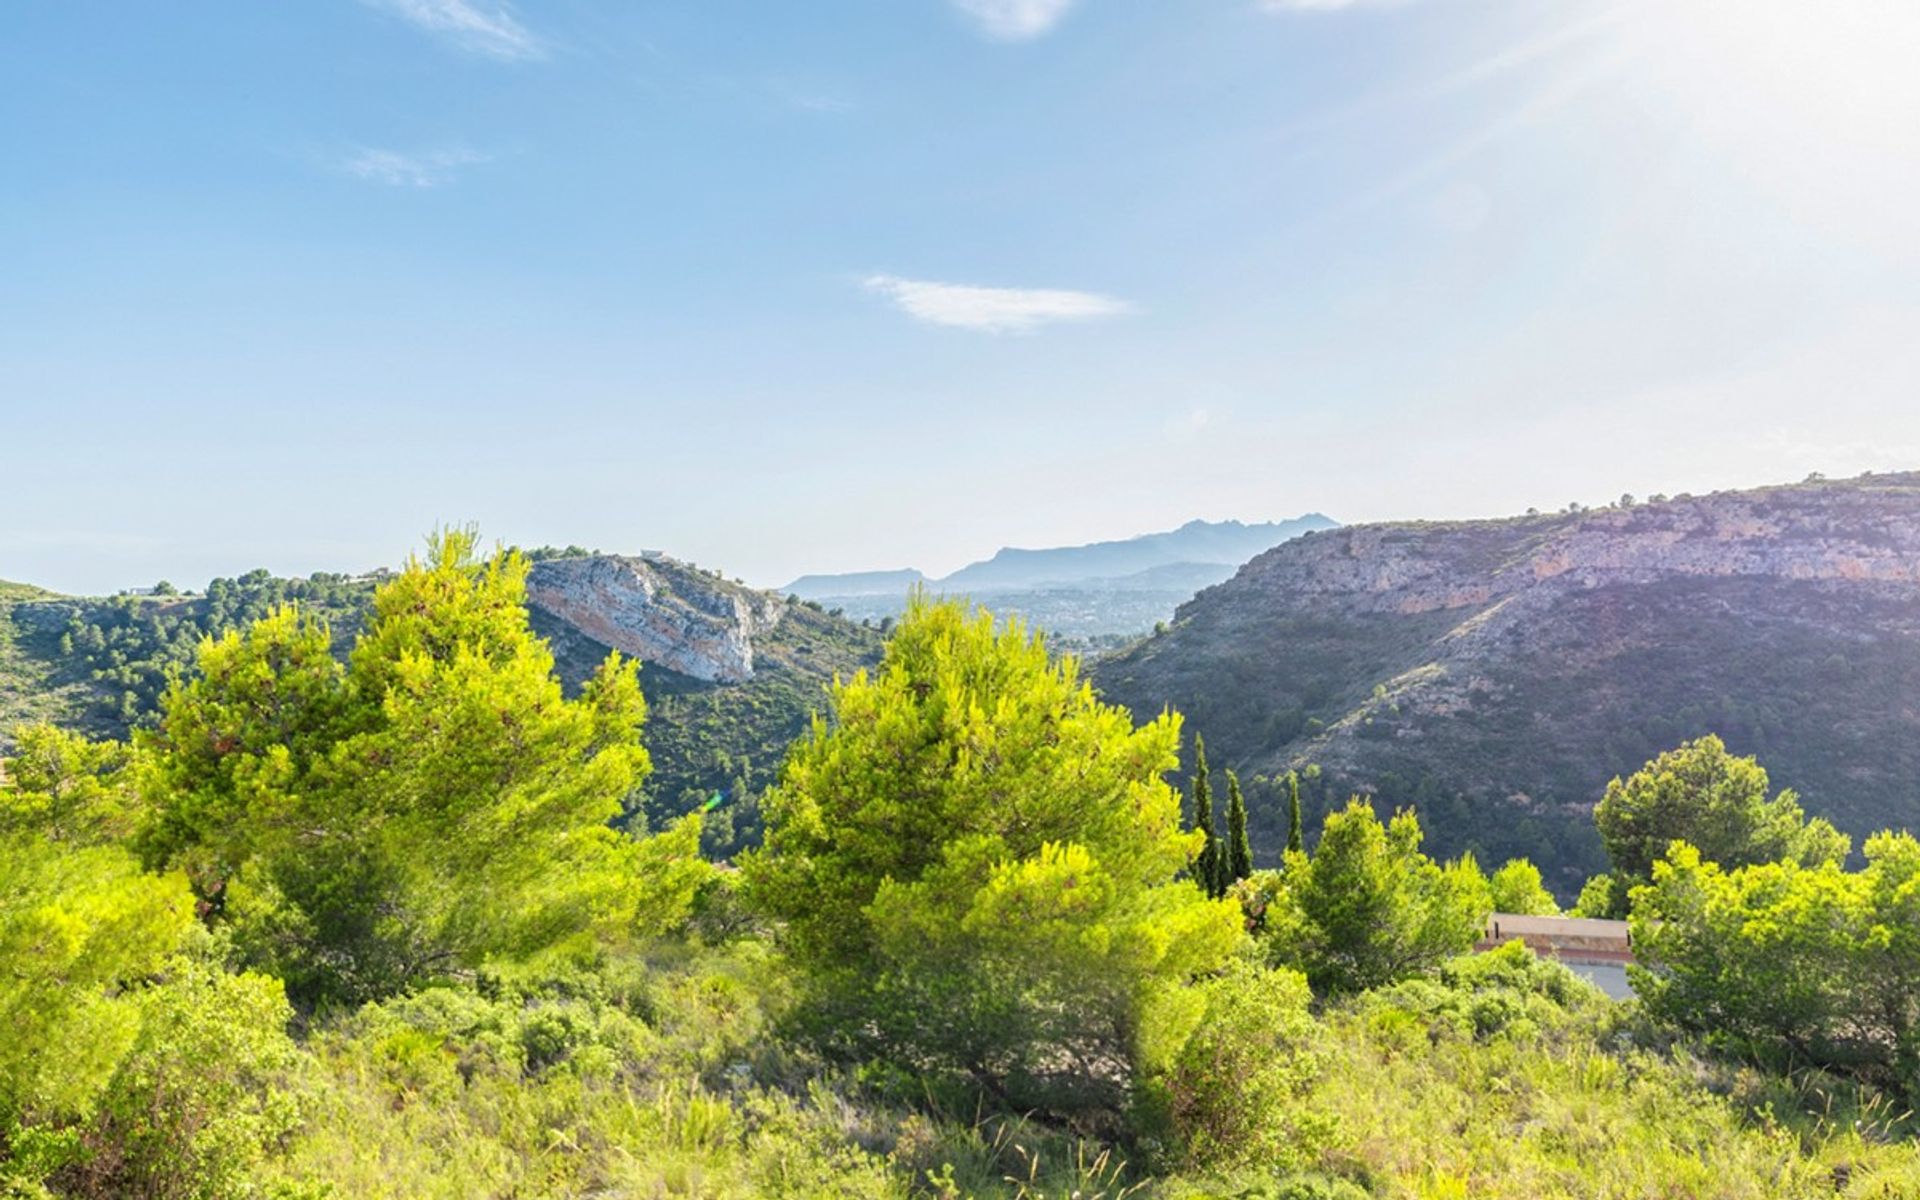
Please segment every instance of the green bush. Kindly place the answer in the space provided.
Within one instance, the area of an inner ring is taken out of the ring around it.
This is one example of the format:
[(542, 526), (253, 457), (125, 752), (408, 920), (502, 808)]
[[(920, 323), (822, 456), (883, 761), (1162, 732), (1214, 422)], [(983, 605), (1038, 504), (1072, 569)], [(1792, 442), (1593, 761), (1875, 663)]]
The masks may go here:
[(767, 845), (743, 863), (753, 897), (784, 926), (785, 945), (803, 974), (816, 1046), (847, 1061), (881, 1058), (907, 1071), (964, 1078), (1009, 1108), (1106, 1119), (1125, 1107), (1141, 1007), (1156, 990), (1220, 967), (1243, 938), (1237, 906), (1175, 881), (1201, 845), (1180, 827), (1180, 801), (1165, 777), (1177, 764), (1179, 721), (1168, 715), (1137, 726), (1128, 712), (1099, 702), (1069, 659), (1054, 660), (1042, 640), (961, 605), (918, 600), (908, 607), (878, 671), (843, 681), (831, 691), (833, 717), (795, 747), (767, 804)]
[(1165, 1027), (1150, 1032), (1150, 1037), (1165, 1043), (1144, 1084), (1141, 1122), (1148, 1132), (1164, 1130), (1165, 1141), (1178, 1150), (1167, 1156), (1184, 1167), (1210, 1169), (1259, 1165), (1269, 1169), (1307, 1164), (1328, 1138), (1327, 1123), (1301, 1104), (1307, 1087), (1322, 1063), (1318, 1026), (1308, 1011), (1311, 998), (1304, 976), (1295, 971), (1264, 968), (1237, 962), (1219, 975), (1168, 995), (1154, 1015)]
[(104, 1092), (98, 1111), (80, 1130), (75, 1157), (53, 1176), (60, 1194), (93, 1197), (139, 1196), (156, 1200), (208, 1200), (254, 1196), (253, 1179), (299, 1125), (299, 1093), (292, 1078), (299, 1057), (285, 1030), (292, 1014), (279, 980), (253, 974), (232, 975), (199, 954), (174, 959), (158, 983), (138, 991), (132, 998), (139, 1014), (139, 1035)]
[[(1263, 905), (1264, 941), (1273, 962), (1302, 968), (1317, 991), (1350, 992), (1379, 986), (1426, 971), (1472, 946), (1481, 935), (1492, 903), (1487, 883), (1470, 856), (1442, 865), (1421, 854), (1422, 829), (1413, 812), (1399, 812), (1383, 826), (1368, 803), (1355, 798), (1343, 811), (1328, 815), (1312, 858), (1289, 851), (1274, 896)], [(1271, 887), (1271, 881), (1257, 881), (1255, 887)]]
[(569, 1196), (593, 1193), (715, 1197), (899, 1197), (905, 1193), (868, 1120), (815, 1073), (789, 1093), (759, 1086), (753, 1065), (738, 1057), (765, 1037), (759, 956), (745, 952), (648, 963), (627, 959), (603, 972), (482, 977), (476, 986), (437, 986), (323, 1021), (310, 1040), (309, 1119), (270, 1178), (291, 1187), (332, 1186), (340, 1196), (410, 1200), (502, 1195)]
[(1490, 952), (1457, 958), (1442, 966), (1433, 980), (1410, 980), (1370, 994), (1366, 1000), (1384, 1026), (1393, 1024), (1391, 1013), (1413, 1014), (1426, 1024), (1431, 1034), (1444, 1030), (1461, 1038), (1485, 1039), (1504, 1034), (1527, 1035), (1560, 1023), (1570, 1011), (1598, 1003), (1598, 992), (1562, 965), (1539, 958), (1517, 940)]
[(1667, 858), (1655, 864), (1652, 883), (1633, 891), (1633, 933), (1640, 962), (1630, 971), (1648, 1012), (1671, 1026), (1778, 1067), (1817, 1066), (1852, 1071), (1920, 1099), (1920, 841), (1905, 833), (1882, 833), (1865, 842), (1865, 868), (1851, 872), (1830, 861), (1807, 867), (1789, 860), (1726, 870), (1686, 843), (1675, 843)]

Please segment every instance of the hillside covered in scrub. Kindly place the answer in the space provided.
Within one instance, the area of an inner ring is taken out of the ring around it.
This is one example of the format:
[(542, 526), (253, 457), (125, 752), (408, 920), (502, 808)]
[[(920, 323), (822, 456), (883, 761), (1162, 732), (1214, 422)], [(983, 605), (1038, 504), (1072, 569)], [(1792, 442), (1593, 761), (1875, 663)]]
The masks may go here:
[(1601, 863), (1588, 816), (1611, 776), (1671, 745), (1709, 732), (1766, 761), (1777, 782), (1798, 791), (1807, 808), (1855, 834), (1920, 820), (1920, 474), (1897, 474), (1671, 498), (1503, 520), (1362, 525), (1317, 532), (1274, 548), (1181, 607), (1171, 627), (1092, 668), (1102, 694), (1141, 713), (1179, 708), (1221, 763), (1262, 780), (1249, 795), (1256, 827), (1278, 821), (1279, 792), (1267, 781), (1311, 764), (1319, 769), (1308, 796), (1332, 804), (1356, 789), (1390, 805), (1415, 804), (1440, 847), (1530, 857), (1568, 887)]
[[(717, 792), (731, 802), (708, 820), (709, 847), (723, 853), (758, 836), (758, 817), (753, 802), (790, 742), (821, 707), (828, 682), (878, 659), (879, 633), (810, 604), (760, 592), (663, 555), (625, 558), (575, 550), (534, 552), (527, 603), (531, 621), (554, 648), (557, 673), (575, 690), (614, 648), (644, 665), (654, 769), (644, 799), (652, 819), (666, 819), (705, 803)], [(61, 596), (27, 585), (0, 583), (0, 753), (10, 746), (13, 728), (24, 721), (48, 721), (96, 736), (120, 737), (155, 718), (172, 673), (193, 677), (200, 639), (244, 627), (286, 603), (328, 623), (336, 653), (345, 656), (386, 573), (281, 578), (257, 570), (186, 595), (169, 586), (106, 598)]]

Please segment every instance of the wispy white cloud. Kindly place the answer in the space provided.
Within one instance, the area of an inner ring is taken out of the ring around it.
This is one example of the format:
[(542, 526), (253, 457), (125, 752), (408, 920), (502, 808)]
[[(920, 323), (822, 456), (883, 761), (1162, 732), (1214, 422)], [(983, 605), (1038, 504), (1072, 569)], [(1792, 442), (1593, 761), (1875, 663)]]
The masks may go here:
[(411, 154), (375, 148), (362, 148), (345, 157), (339, 165), (345, 172), (361, 179), (396, 187), (430, 188), (449, 181), (459, 167), (491, 161), (491, 155), (458, 146)]
[(1002, 288), (905, 279), (888, 275), (875, 275), (863, 281), (866, 289), (887, 298), (908, 315), (927, 323), (994, 333), (1028, 333), (1048, 324), (1113, 317), (1131, 312), (1134, 307), (1122, 300), (1095, 293), (1071, 290)]
[(423, 30), (471, 52), (507, 61), (543, 58), (546, 53), (542, 41), (515, 18), (507, 4), (480, 0), (364, 0), (373, 6), (393, 14)]
[(1066, 15), (1075, 0), (951, 0), (955, 7), (972, 20), (989, 36), (1005, 40), (1028, 40), (1049, 33)]

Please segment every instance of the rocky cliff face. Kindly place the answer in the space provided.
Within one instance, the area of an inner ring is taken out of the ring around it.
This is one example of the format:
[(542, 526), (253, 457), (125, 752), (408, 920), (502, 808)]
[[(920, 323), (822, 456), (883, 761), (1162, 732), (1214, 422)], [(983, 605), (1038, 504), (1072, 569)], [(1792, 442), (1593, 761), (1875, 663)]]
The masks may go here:
[(1356, 526), (1313, 534), (1275, 548), (1182, 607), (1171, 631), (1095, 668), (1102, 689), (1143, 712), (1173, 704), (1244, 773), (1320, 764), (1344, 787), (1421, 804), (1444, 845), (1524, 852), (1586, 868), (1596, 864), (1587, 815), (1608, 779), (1682, 739), (1716, 731), (1806, 795), (1808, 806), (1857, 831), (1920, 820), (1920, 474), (1890, 475), (1670, 500), (1624, 508), (1497, 521)]
[(596, 556), (552, 559), (535, 564), (528, 580), (528, 604), (602, 645), (629, 656), (709, 683), (745, 683), (755, 675), (755, 639), (773, 630), (785, 615), (787, 603), (777, 596), (730, 583), (664, 557), (643, 558)]
[(1776, 489), (1665, 501), (1628, 508), (1508, 521), (1359, 526), (1319, 533), (1279, 546), (1251, 562), (1229, 586), (1258, 588), (1270, 599), (1308, 601), (1335, 596), (1350, 608), (1411, 613), (1482, 606), (1548, 584), (1566, 588), (1589, 588), (1679, 578), (1762, 578), (1803, 582), (1880, 583), (1910, 587), (1920, 583), (1920, 506), (1915, 503), (1918, 476), (1901, 475), (1836, 485)]
[(560, 678), (569, 688), (578, 687), (613, 648), (646, 664), (640, 679), (650, 707), (644, 738), (655, 768), (646, 786), (645, 812), (656, 825), (722, 796), (728, 802), (704, 818), (704, 845), (713, 855), (729, 855), (759, 838), (759, 812), (753, 796), (773, 780), (788, 746), (827, 705), (829, 684), (876, 663), (882, 650), (879, 631), (827, 612), (821, 606), (751, 589), (665, 557), (651, 554), (638, 558), (604, 556), (550, 559), (535, 564), (529, 576), (528, 602), (533, 628), (552, 645)]

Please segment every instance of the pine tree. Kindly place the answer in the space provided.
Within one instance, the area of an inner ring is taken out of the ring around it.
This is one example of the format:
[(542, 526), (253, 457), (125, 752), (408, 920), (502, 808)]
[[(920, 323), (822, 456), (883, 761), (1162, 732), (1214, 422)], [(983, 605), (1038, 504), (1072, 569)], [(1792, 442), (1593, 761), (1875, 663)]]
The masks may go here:
[(1304, 839), (1299, 777), (1297, 772), (1290, 772), (1288, 776), (1289, 804), (1289, 835), (1286, 849), (1291, 852), (1304, 852)]
[(1228, 840), (1219, 894), (1224, 895), (1233, 883), (1247, 878), (1253, 872), (1252, 856), (1247, 830), (1247, 811), (1241, 788), (1235, 774), (1230, 769), (1227, 774), (1229, 800), (1227, 814)]
[(824, 1041), (916, 1071), (942, 1070), (975, 1080), (1005, 1104), (1064, 1116), (1118, 1111), (1133, 1084), (1139, 1031), (1161, 1011), (1145, 1006), (1226, 964), (1244, 934), (1239, 912), (1196, 895), (1179, 876), (1195, 838), (1182, 827), (1181, 799), (1162, 775), (1178, 762), (1179, 722), (1171, 713), (1137, 727), (1125, 711), (1105, 705), (1041, 639), (962, 604), (913, 598), (876, 669), (837, 683), (828, 694), (833, 720), (820, 719), (789, 753), (777, 787), (766, 793), (767, 839), (742, 872), (755, 908), (781, 919), (803, 1006)]
[(1215, 832), (1209, 770), (1206, 759), (1203, 739), (1195, 735), (1195, 762), (1192, 787), (1195, 811), (1195, 829), (1206, 837), (1192, 868), (1195, 881), (1208, 896), (1216, 895), (1217, 870), (1216, 865), (1220, 855), (1220, 844)]
[(139, 835), (142, 856), (194, 874), (209, 913), (229, 929), (242, 962), (271, 969), (302, 1003), (366, 1001), (404, 992), (426, 977), (500, 963), (556, 961), (673, 926), (705, 878), (697, 817), (640, 840), (611, 827), (651, 766), (639, 734), (647, 712), (635, 665), (611, 653), (572, 700), (564, 695), (549, 646), (532, 631), (524, 601), (529, 562), (515, 551), (480, 556), (476, 532), (455, 528), (432, 536), (427, 554), (380, 587), (346, 665), (334, 659), (330, 629), (291, 606), (200, 645), (196, 675), (173, 682), (159, 728), (141, 733), (152, 813)]

